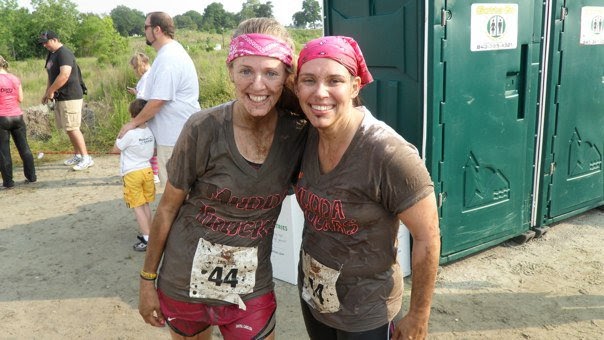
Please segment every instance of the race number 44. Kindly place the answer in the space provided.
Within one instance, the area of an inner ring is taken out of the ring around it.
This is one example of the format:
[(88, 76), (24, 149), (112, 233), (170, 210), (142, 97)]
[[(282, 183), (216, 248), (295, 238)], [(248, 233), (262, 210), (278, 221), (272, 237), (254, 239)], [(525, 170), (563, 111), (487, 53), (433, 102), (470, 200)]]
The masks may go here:
[(204, 239), (200, 239), (192, 262), (189, 296), (197, 298), (209, 298), (231, 302), (240, 303), (239, 295), (248, 294), (252, 292), (255, 284), (257, 265), (257, 248), (251, 247), (236, 247), (210, 242)]
[[(238, 269), (236, 268), (226, 269), (223, 267), (215, 267), (210, 273), (207, 279), (210, 282), (214, 282), (216, 286), (220, 286), (224, 283), (225, 284), (230, 284), (231, 287), (234, 288), (237, 286), (238, 281), (237, 277)], [(227, 270), (227, 271), (223, 278), (223, 273)], [(204, 274), (204, 271), (201, 273)]]

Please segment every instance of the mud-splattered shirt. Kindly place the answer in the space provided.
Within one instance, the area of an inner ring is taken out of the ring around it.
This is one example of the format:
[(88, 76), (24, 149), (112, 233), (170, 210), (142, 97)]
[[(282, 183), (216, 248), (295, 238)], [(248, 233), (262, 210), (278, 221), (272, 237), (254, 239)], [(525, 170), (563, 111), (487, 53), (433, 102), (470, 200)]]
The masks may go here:
[[(285, 112), (280, 112), (271, 148), (265, 161), (257, 170), (240, 154), (235, 142), (232, 118), (233, 112), (233, 101), (225, 104), (193, 114), (184, 126), (167, 167), (169, 180), (172, 186), (190, 192), (174, 222), (169, 233), (159, 274), (158, 286), (167, 295), (177, 300), (219, 305), (226, 304), (229, 299), (211, 299), (213, 293), (204, 292), (203, 283), (226, 294), (237, 295), (244, 301), (271, 291), (274, 285), (270, 260), (274, 227), (280, 211), (282, 202), (297, 175), (307, 133), (306, 121)], [(197, 269), (193, 264), (194, 257), (199, 257), (200, 250), (205, 251), (210, 248), (219, 249), (219, 260), (213, 265), (204, 262), (202, 256)], [(236, 268), (229, 264), (221, 265), (220, 261), (234, 261), (235, 256), (251, 256), (258, 256), (250, 260), (256, 264), (257, 268)], [(250, 285), (249, 278), (253, 278), (250, 289), (240, 289), (242, 285)]]
[[(403, 287), (403, 276), (396, 259), (399, 222), (397, 215), (428, 195), (433, 194), (433, 184), (425, 166), (415, 147), (406, 141), (386, 124), (376, 119), (365, 108), (365, 116), (348, 148), (335, 168), (326, 174), (321, 173), (318, 156), (318, 134), (314, 127), (310, 129), (296, 191), (296, 196), (305, 217), (298, 285), (303, 298), (308, 301), (315, 318), (325, 324), (338, 329), (357, 332), (373, 329), (385, 324), (394, 318), (401, 306)], [(304, 268), (305, 256), (309, 264)]]

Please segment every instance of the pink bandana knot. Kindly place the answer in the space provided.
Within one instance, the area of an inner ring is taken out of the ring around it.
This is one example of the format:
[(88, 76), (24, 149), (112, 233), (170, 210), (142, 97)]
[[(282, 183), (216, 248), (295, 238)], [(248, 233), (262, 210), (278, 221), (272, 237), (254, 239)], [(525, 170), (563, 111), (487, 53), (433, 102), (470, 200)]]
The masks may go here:
[(240, 35), (231, 40), (229, 52), (226, 62), (228, 64), (238, 57), (247, 56), (263, 56), (275, 58), (279, 60), (289, 67), (292, 67), (293, 52), (290, 46), (285, 42), (273, 36), (264, 34), (253, 33)]
[(356, 41), (352, 38), (344, 36), (326, 36), (309, 41), (300, 52), (297, 69), (298, 74), (303, 64), (311, 60), (319, 58), (326, 58), (331, 59), (345, 66), (353, 76), (359, 76), (361, 79), (361, 88), (367, 84), (372, 82), (373, 78), (367, 67), (364, 57)]

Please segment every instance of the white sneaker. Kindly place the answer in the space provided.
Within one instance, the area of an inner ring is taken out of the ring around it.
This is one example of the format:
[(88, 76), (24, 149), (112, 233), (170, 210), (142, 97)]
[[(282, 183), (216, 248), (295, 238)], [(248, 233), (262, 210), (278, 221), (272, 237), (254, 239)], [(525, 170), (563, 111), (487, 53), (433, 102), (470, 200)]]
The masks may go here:
[(158, 175), (154, 175), (154, 183), (158, 184), (160, 183), (160, 179)]
[(64, 165), (69, 166), (73, 166), (78, 164), (82, 161), (82, 157), (74, 154), (75, 155), (71, 158), (64, 161)]
[(94, 165), (94, 162), (92, 158), (90, 156), (87, 161), (84, 157), (77, 165), (73, 166), (73, 170), (78, 171), (84, 170)]

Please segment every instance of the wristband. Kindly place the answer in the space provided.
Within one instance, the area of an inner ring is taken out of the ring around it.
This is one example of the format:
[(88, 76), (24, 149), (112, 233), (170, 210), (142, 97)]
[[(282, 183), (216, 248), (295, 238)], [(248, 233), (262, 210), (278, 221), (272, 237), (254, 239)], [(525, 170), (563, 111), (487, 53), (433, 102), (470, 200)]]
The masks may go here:
[(146, 272), (143, 270), (141, 270), (140, 273), (140, 277), (144, 280), (150, 281), (154, 281), (157, 277), (157, 274), (155, 273), (150, 273)]

